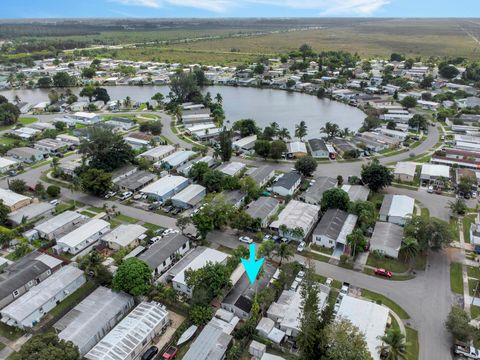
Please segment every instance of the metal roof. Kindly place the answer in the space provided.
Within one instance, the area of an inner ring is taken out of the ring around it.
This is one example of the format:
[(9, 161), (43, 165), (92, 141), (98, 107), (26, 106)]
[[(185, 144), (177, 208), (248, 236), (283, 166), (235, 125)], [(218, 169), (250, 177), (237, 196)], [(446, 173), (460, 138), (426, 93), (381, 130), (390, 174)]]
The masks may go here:
[(163, 196), (174, 190), (183, 184), (189, 181), (186, 177), (178, 176), (168, 175), (164, 177), (147, 186), (140, 191), (143, 193), (150, 194), (154, 194), (159, 196)]
[(204, 328), (195, 341), (193, 342), (188, 351), (183, 358), (183, 360), (222, 360), (225, 354), (232, 337), (232, 336), (224, 332), (220, 328), (209, 323)]
[(52, 233), (66, 225), (80, 219), (86, 219), (86, 217), (78, 212), (68, 210), (40, 224), (35, 226), (34, 230), (48, 234)]
[(120, 360), (134, 358), (133, 353), (138, 346), (163, 323), (167, 323), (169, 315), (165, 306), (156, 302), (142, 302), (131, 312), (112, 330), (96, 345), (85, 355), (85, 358), (91, 360)]
[(403, 195), (397, 195), (387, 194), (384, 198), (380, 211), (380, 215), (400, 217), (404, 218), (409, 215), (413, 214), (415, 204), (415, 200), (409, 196)]
[(316, 202), (316, 203), (320, 203), (322, 199), (324, 192), (337, 186), (338, 181), (336, 179), (329, 177), (324, 176), (315, 178), (315, 182), (304, 192), (303, 196), (305, 199), (310, 198)]
[(24, 219), (29, 220), (33, 219), (48, 212), (54, 210), (55, 206), (47, 202), (40, 202), (36, 203), (33, 203), (19, 209), (8, 214), (8, 219), (16, 224), (20, 224)]
[(175, 147), (171, 145), (164, 145), (162, 146), (158, 146), (149, 150), (146, 151), (139, 155), (139, 156), (143, 157), (147, 156), (155, 158), (161, 158), (167, 154), (168, 154), (175, 150)]
[(403, 228), (400, 226), (392, 223), (384, 222), (377, 222), (376, 224), (370, 241), (372, 248), (376, 246), (389, 247), (397, 251), (400, 249), (404, 234)]
[(129, 245), (134, 241), (140, 236), (146, 232), (148, 232), (146, 228), (140, 225), (136, 224), (121, 224), (116, 228), (102, 237), (102, 240), (106, 242), (112, 242), (117, 244), (122, 247), (125, 247)]
[(258, 168), (256, 168), (248, 174), (257, 184), (257, 185), (262, 184), (262, 183), (271, 179), (272, 175), (274, 175), (274, 170), (275, 170), (272, 166), (268, 165), (265, 165)]
[(179, 233), (172, 236), (167, 236), (162, 239), (151, 246), (143, 253), (139, 257), (139, 259), (143, 260), (149, 265), (152, 270), (156, 268), (172, 255), (185, 244), (190, 240), (183, 235)]
[(229, 176), (233, 176), (237, 175), (240, 171), (246, 167), (246, 165), (242, 163), (238, 162), (229, 162), (223, 164), (216, 169)]
[(162, 163), (166, 163), (173, 167), (177, 166), (182, 163), (186, 161), (192, 156), (196, 154), (195, 152), (191, 151), (178, 151), (161, 160)]
[(283, 175), (273, 186), (276, 187), (282, 187), (289, 190), (290, 189), (301, 179), (301, 175), (296, 172), (297, 171), (293, 171)]
[(73, 248), (77, 246), (87, 239), (91, 237), (95, 234), (105, 229), (111, 227), (109, 223), (101, 219), (93, 219), (88, 222), (57, 240), (57, 244), (61, 244)]
[(273, 198), (269, 197), (261, 197), (250, 204), (246, 212), (248, 214), (254, 219), (258, 218), (262, 221), (272, 215), (274, 210), (279, 206), (279, 201)]
[(337, 209), (328, 209), (322, 217), (320, 221), (312, 234), (319, 235), (323, 235), (335, 240), (338, 238), (347, 220), (349, 214), (343, 210)]
[(281, 225), (285, 225), (290, 229), (294, 229), (298, 227), (302, 228), (305, 236), (307, 235), (316, 218), (317, 218), (320, 211), (320, 206), (308, 204), (295, 200), (291, 200), (279, 215), (277, 220), (273, 222), (270, 226), (273, 228), (280, 228)]
[(173, 202), (174, 201), (180, 201), (185, 203), (189, 203), (196, 197), (202, 193), (206, 193), (206, 188), (203, 186), (196, 184), (191, 184), (171, 198)]
[(403, 174), (411, 176), (415, 176), (416, 170), (416, 164), (412, 162), (398, 162), (395, 168), (394, 173), (395, 174)]
[(0, 199), (3, 200), (4, 205), (11, 207), (15, 206), (18, 203), (27, 200), (31, 199), (31, 198), (14, 192), (6, 189), (0, 188)]

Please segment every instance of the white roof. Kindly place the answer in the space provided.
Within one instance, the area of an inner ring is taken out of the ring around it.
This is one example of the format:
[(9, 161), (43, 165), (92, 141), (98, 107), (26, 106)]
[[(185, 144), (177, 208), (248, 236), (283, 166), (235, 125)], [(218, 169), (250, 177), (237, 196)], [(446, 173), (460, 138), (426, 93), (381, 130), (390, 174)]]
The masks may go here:
[(0, 311), (3, 315), (20, 322), (38, 309), (78, 278), (83, 275), (83, 271), (71, 265), (69, 265), (62, 268), (40, 283), (32, 288), (22, 296)]
[(139, 155), (143, 157), (145, 156), (149, 156), (155, 158), (160, 158), (169, 153), (170, 153), (175, 150), (175, 147), (171, 145), (162, 145), (164, 146), (159, 146), (146, 151), (143, 153)]
[(36, 225), (34, 229), (45, 234), (49, 234), (66, 225), (73, 222), (78, 219), (85, 218), (85, 216), (77, 212), (68, 210), (38, 225)]
[(273, 228), (280, 228), (281, 224), (286, 225), (290, 229), (294, 229), (300, 226), (303, 230), (306, 236), (310, 229), (313, 225), (314, 219), (318, 218), (318, 214), (320, 210), (320, 206), (305, 203), (295, 200), (291, 200), (278, 216), (278, 220), (274, 221), (270, 226)]
[(395, 169), (394, 174), (403, 174), (411, 176), (415, 176), (416, 168), (416, 164), (412, 162), (398, 162), (396, 165)]
[(150, 194), (155, 194), (159, 196), (162, 196), (166, 194), (180, 186), (185, 182), (189, 182), (187, 178), (179, 176), (167, 175), (142, 189), (140, 192)]
[(372, 302), (356, 298), (346, 295), (341, 302), (336, 318), (341, 317), (350, 320), (360, 331), (364, 333), (368, 349), (370, 352), (374, 360), (378, 360), (380, 359), (377, 348), (382, 342), (377, 338), (384, 335), (389, 314), (389, 310), (387, 308)]
[(234, 144), (231, 144), (235, 147), (237, 147), (241, 148), (245, 146), (249, 145), (257, 140), (257, 135), (251, 135), (253, 136), (248, 136), (240, 139), (232, 143)]
[(25, 200), (31, 199), (31, 198), (14, 192), (6, 189), (0, 188), (0, 199), (3, 200), (4, 205), (11, 207), (15, 206), (16, 204)]
[(307, 150), (306, 145), (304, 142), (296, 141), (294, 142), (287, 143), (288, 153), (307, 153)]
[(393, 195), (393, 196), (390, 208), (388, 212), (388, 216), (400, 217), (404, 218), (408, 215), (412, 215), (414, 211), (415, 199), (405, 195)]
[(131, 312), (95, 346), (85, 355), (85, 358), (91, 360), (117, 360), (130, 359), (134, 358), (133, 353), (138, 346), (142, 347), (141, 343), (163, 323), (166, 324), (169, 316), (165, 306), (156, 302), (142, 302)]
[(162, 163), (168, 163), (169, 165), (174, 167), (188, 160), (191, 156), (195, 155), (195, 152), (191, 151), (178, 151), (161, 160)]
[(103, 236), (102, 240), (106, 242), (110, 242), (115, 243), (123, 247), (125, 247), (129, 245), (148, 230), (144, 227), (137, 224), (122, 224), (110, 232)]
[(81, 243), (95, 234), (101, 231), (110, 226), (109, 222), (99, 219), (93, 219), (88, 222), (57, 240), (57, 244), (62, 245), (73, 248), (77, 247)]
[(449, 178), (450, 176), (450, 167), (445, 165), (431, 164), (424, 164), (422, 167), (421, 176), (423, 177), (424, 175), (434, 177), (442, 177)]
[(180, 201), (186, 203), (188, 203), (194, 198), (200, 194), (206, 191), (206, 188), (200, 185), (196, 184), (192, 184), (187, 187), (174, 196), (172, 198), (172, 202), (173, 200)]
[(75, 115), (73, 116), (77, 117), (81, 117), (91, 119), (96, 117), (98, 115), (94, 113), (82, 112), (77, 112), (73, 114)]
[(3, 158), (5, 157), (0, 157), (0, 168), (3, 168), (11, 166), (17, 164), (17, 161), (11, 159)]
[(218, 263), (224, 262), (228, 257), (228, 255), (222, 252), (210, 248), (206, 248), (201, 254), (194, 259), (181, 270), (171, 281), (186, 285), (185, 278), (185, 271), (189, 269), (192, 270), (197, 270), (205, 266), (207, 262)]
[(246, 165), (242, 163), (238, 162), (228, 162), (230, 163), (225, 163), (218, 168), (217, 170), (218, 170), (225, 174), (229, 176), (234, 176), (240, 172), (240, 171), (246, 167)]

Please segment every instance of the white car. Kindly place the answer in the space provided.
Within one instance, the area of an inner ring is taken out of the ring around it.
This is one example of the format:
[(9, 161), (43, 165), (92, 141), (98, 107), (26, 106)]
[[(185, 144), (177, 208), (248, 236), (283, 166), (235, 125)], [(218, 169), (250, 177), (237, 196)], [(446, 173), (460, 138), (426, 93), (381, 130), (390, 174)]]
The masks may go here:
[(123, 201), (131, 197), (134, 194), (131, 192), (125, 192), (124, 193), (123, 192), (119, 198), (122, 202)]
[(297, 251), (299, 252), (303, 252), (305, 250), (306, 244), (303, 240), (297, 247)]
[(161, 240), (163, 238), (160, 236), (155, 236), (157, 237), (152, 237), (148, 242), (149, 245), (152, 245)]
[(54, 206), (57, 206), (59, 204), (59, 200), (55, 199), (53, 201), (52, 199), (49, 203)]
[(141, 194), (138, 194), (134, 195), (133, 199), (136, 200), (138, 200), (142, 199), (143, 195)]
[(349, 286), (345, 285), (343, 285), (340, 291), (340, 294), (339, 294), (342, 298), (343, 296), (348, 294)]
[(268, 234), (266, 234), (263, 239), (263, 241), (272, 240), (272, 235)]
[(305, 272), (303, 271), (299, 271), (297, 275), (298, 278), (302, 278), (303, 279), (305, 275)]
[(433, 193), (434, 191), (434, 189), (432, 185), (430, 185), (427, 190), (428, 193)]
[(332, 285), (333, 281), (333, 279), (331, 278), (327, 278), (325, 284), (326, 285), (330, 287)]
[(116, 192), (110, 191), (105, 195), (105, 197), (103, 198), (108, 199), (116, 195)]
[(243, 236), (239, 238), (239, 241), (247, 244), (252, 244), (253, 242), (253, 240), (247, 236)]

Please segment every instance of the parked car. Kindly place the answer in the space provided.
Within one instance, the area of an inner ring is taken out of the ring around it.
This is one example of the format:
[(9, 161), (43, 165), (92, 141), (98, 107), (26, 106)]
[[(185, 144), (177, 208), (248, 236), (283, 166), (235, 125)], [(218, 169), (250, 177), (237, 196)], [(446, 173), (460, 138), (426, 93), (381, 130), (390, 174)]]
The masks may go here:
[(111, 191), (110, 191), (103, 197), (106, 199), (108, 199), (116, 195), (118, 193)]
[(159, 351), (159, 350), (156, 346), (152, 346), (142, 355), (141, 360), (152, 360)]
[(325, 284), (325, 285), (330, 286), (332, 285), (333, 281), (333, 279), (331, 278), (327, 278)]
[(129, 192), (124, 192), (120, 195), (119, 200), (122, 201), (126, 200), (132, 196), (133, 194), (132, 192), (128, 191)]
[(171, 213), (174, 215), (176, 215), (180, 213), (181, 211), (182, 213), (182, 209), (178, 208), (175, 208)]
[(152, 237), (148, 242), (149, 245), (152, 245), (161, 240), (162, 237), (160, 236), (154, 236), (156, 237)]
[(272, 240), (272, 235), (268, 234), (266, 234), (263, 239), (263, 241)]
[(142, 194), (137, 194), (135, 195), (134, 195), (133, 199), (136, 200), (141, 200), (143, 196)]
[(378, 268), (374, 270), (375, 275), (382, 276), (389, 278), (391, 278), (393, 275), (393, 273), (382, 268)]
[(53, 201), (52, 199), (49, 203), (54, 206), (57, 206), (59, 204), (59, 200), (55, 199)]
[(349, 284), (345, 283), (344, 283), (341, 288), (339, 294), (340, 297), (344, 297), (343, 296), (348, 294), (349, 288)]
[(476, 245), (474, 249), (475, 253), (479, 255), (480, 255), (480, 245)]
[(428, 186), (427, 192), (429, 193), (433, 193), (434, 191), (434, 189), (432, 185)]
[(241, 236), (239, 239), (239, 241), (244, 243), (249, 244), (253, 243), (253, 240), (247, 236)]
[(303, 252), (305, 250), (306, 244), (303, 240), (297, 247), (297, 251), (299, 252)]
[(175, 208), (172, 206), (166, 206), (164, 209), (165, 212), (169, 213)]
[(178, 352), (178, 348), (177, 348), (173, 346), (169, 346), (162, 356), (162, 360), (171, 360), (175, 358)]
[(472, 359), (480, 359), (480, 351), (474, 347), (468, 344), (461, 342), (457, 341), (453, 346), (453, 350), (454, 354), (459, 355), (463, 358)]

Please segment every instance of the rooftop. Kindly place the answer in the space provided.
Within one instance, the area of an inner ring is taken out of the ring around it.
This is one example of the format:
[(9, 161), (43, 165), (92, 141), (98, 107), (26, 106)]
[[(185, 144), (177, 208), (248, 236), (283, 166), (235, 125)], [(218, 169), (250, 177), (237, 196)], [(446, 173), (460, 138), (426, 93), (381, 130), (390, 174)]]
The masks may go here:
[(337, 180), (330, 177), (323, 176), (321, 177), (315, 178), (315, 182), (304, 192), (303, 196), (305, 199), (310, 198), (318, 203), (322, 200), (322, 197), (324, 192), (337, 186)]
[(162, 163), (166, 163), (173, 167), (177, 166), (188, 160), (191, 156), (195, 155), (196, 153), (192, 151), (178, 151), (161, 160)]
[(287, 143), (287, 152), (290, 153), (305, 153), (306, 155), (307, 151), (306, 144), (303, 142), (299, 141), (295, 141), (293, 142)]
[(91, 220), (69, 233), (57, 240), (57, 243), (73, 248), (77, 246), (87, 239), (106, 228), (111, 226), (109, 223), (103, 220), (99, 219), (91, 219)]
[(187, 187), (174, 196), (173, 195), (172, 200), (176, 199), (175, 200), (189, 203), (188, 202), (201, 193), (206, 191), (206, 188), (200, 185), (196, 184), (192, 184)]
[(422, 164), (421, 176), (438, 177), (442, 177), (449, 178), (450, 176), (450, 167), (446, 165), (430, 164), (424, 164), (423, 166)]
[(246, 165), (242, 163), (238, 162), (229, 162), (223, 164), (216, 169), (229, 176), (234, 176), (238, 174), (238, 173), (246, 167)]
[(335, 240), (339, 237), (343, 227), (345, 224), (349, 215), (348, 213), (342, 210), (338, 209), (328, 209), (322, 217), (320, 221), (314, 231), (314, 235), (322, 235)]
[(26, 220), (31, 220), (52, 210), (56, 207), (48, 202), (39, 202), (37, 203), (32, 203), (18, 210), (12, 212), (8, 214), (8, 219), (15, 224), (19, 224)]
[(281, 224), (287, 226), (287, 228), (292, 229), (299, 227), (303, 229), (306, 236), (315, 219), (317, 218), (320, 211), (320, 207), (316, 205), (307, 204), (296, 200), (291, 200), (279, 215), (277, 220), (273, 222), (270, 226), (273, 228), (280, 228)]
[(74, 211), (68, 210), (50, 219), (35, 226), (36, 230), (43, 233), (49, 234), (66, 225), (80, 219), (85, 219), (87, 218), (83, 215)]
[(175, 150), (175, 147), (171, 145), (164, 145), (162, 146), (158, 146), (149, 150), (146, 151), (139, 155), (143, 157), (147, 156), (155, 158), (161, 158)]
[(275, 169), (271, 166), (269, 165), (265, 165), (258, 168), (256, 168), (248, 174), (257, 184), (258, 185), (262, 184), (265, 180), (269, 180), (270, 176), (273, 174)]
[(140, 236), (148, 230), (146, 228), (140, 225), (136, 224), (121, 224), (110, 232), (103, 236), (102, 240), (106, 242), (112, 242), (124, 247), (128, 246), (130, 244)]
[(3, 200), (4, 205), (11, 207), (15, 206), (18, 203), (27, 200), (31, 199), (31, 198), (14, 192), (6, 189), (0, 188), (0, 199)]
[(301, 181), (301, 175), (295, 171), (293, 171), (283, 175), (274, 185), (274, 187), (282, 187), (286, 189), (291, 189), (300, 179)]
[(190, 240), (183, 235), (179, 233), (172, 236), (167, 236), (162, 239), (151, 246), (143, 253), (139, 257), (139, 259), (143, 260), (149, 265), (152, 270), (156, 268), (161, 264), (173, 254), (180, 248)]
[(404, 232), (402, 227), (398, 225), (386, 222), (377, 222), (375, 226), (374, 231), (370, 240), (371, 246), (383, 246), (388, 247), (394, 249), (398, 251), (400, 249), (403, 238)]
[(274, 198), (270, 197), (261, 197), (250, 204), (245, 212), (255, 219), (258, 218), (262, 220), (262, 221), (268, 217), (272, 215), (272, 213), (279, 205), (279, 201)]
[(365, 201), (367, 200), (370, 193), (370, 191), (367, 187), (360, 185), (343, 185), (341, 189), (345, 191), (348, 193), (349, 197), (352, 202), (357, 201)]
[(141, 191), (142, 193), (153, 194), (160, 196), (163, 196), (180, 186), (184, 183), (190, 181), (186, 178), (181, 176), (167, 175), (142, 189)]
[(411, 176), (415, 176), (416, 170), (416, 164), (412, 162), (398, 162), (395, 167), (394, 174), (403, 174)]
[(400, 217), (404, 218), (409, 215), (412, 215), (414, 211), (415, 199), (408, 196), (402, 195), (397, 195), (387, 194), (384, 198), (380, 211), (380, 215)]
[(311, 150), (315, 152), (318, 151), (328, 151), (328, 149), (326, 145), (324, 140), (314, 138), (316, 139), (312, 139), (308, 140)]

